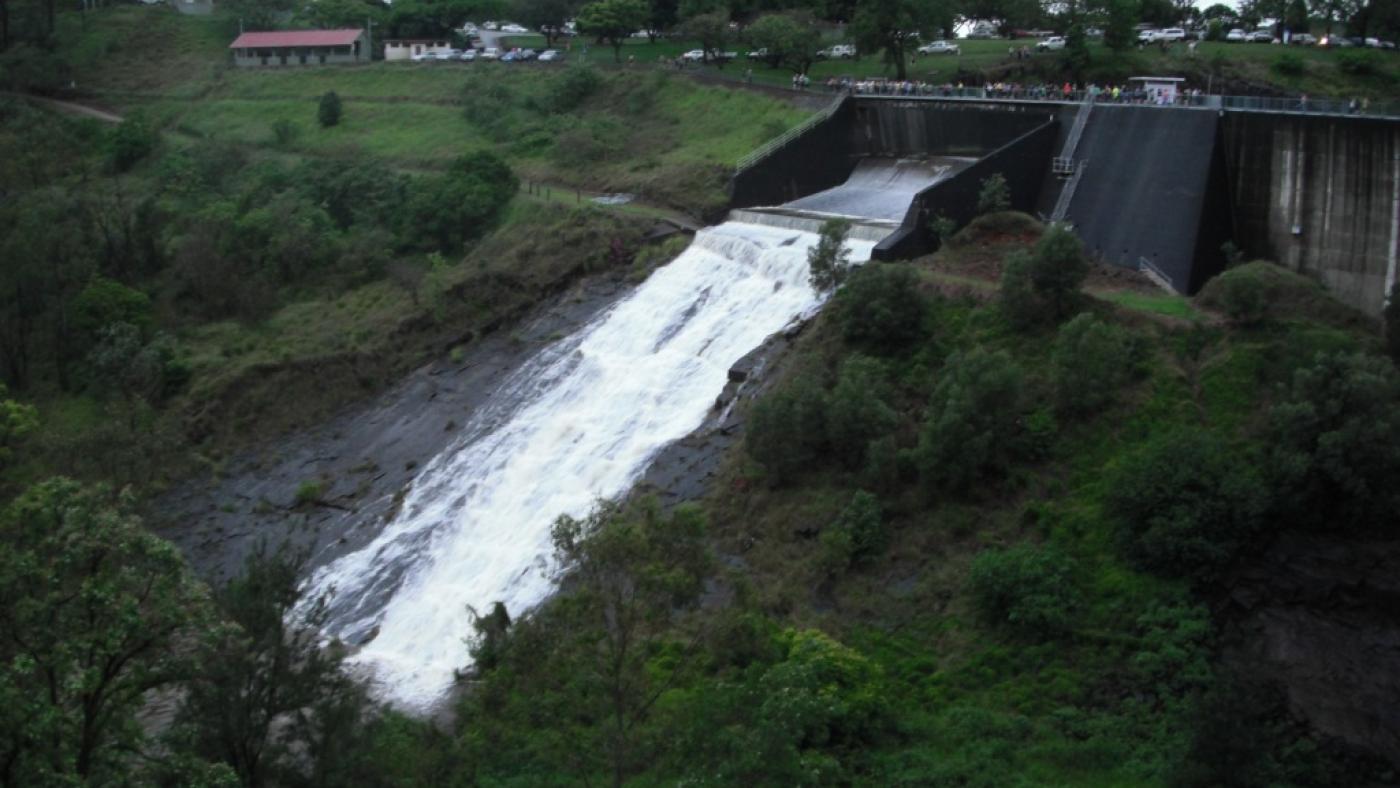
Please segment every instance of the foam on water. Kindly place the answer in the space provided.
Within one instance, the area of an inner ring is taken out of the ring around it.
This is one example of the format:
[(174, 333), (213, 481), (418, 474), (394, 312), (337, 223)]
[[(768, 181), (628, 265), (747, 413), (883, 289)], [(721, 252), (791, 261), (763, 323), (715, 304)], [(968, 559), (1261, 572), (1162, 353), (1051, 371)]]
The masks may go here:
[[(561, 514), (584, 516), (596, 500), (624, 494), (659, 449), (699, 427), (727, 380), (728, 368), (771, 334), (818, 309), (821, 299), (808, 285), (807, 251), (818, 239), (811, 233), (732, 222), (701, 231), (688, 249), (607, 312), (571, 336), (550, 345), (503, 383), (463, 432), (465, 439), (427, 464), (412, 485), (397, 516), (368, 545), (320, 568), (309, 581), (307, 599), (328, 595), (331, 615), (325, 635), (364, 645), (352, 658), (370, 672), (381, 695), (406, 708), (428, 708), (448, 690), (455, 670), (467, 665), (468, 604), (482, 610), (500, 600), (514, 616), (539, 604), (554, 588), (549, 526)], [(851, 240), (852, 260), (867, 260), (874, 243)]]

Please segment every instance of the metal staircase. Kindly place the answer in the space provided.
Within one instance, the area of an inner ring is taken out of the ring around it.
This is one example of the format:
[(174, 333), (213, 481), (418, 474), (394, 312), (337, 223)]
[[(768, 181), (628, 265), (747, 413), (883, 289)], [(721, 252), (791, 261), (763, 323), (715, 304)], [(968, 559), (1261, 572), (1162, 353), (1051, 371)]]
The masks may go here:
[(1052, 172), (1062, 180), (1061, 190), (1050, 218), (1052, 222), (1064, 221), (1080, 179), (1087, 164), (1086, 160), (1076, 161), (1074, 157), (1078, 146), (1088, 122), (1094, 103), (1090, 96), (1086, 96), (1080, 105), (1060, 156), (1052, 158)]
[(1073, 169), (1067, 180), (1062, 183), (1061, 189), (1049, 221), (1056, 223), (1064, 221), (1075, 191), (1087, 162), (1082, 160), (1077, 166), (1071, 165)]

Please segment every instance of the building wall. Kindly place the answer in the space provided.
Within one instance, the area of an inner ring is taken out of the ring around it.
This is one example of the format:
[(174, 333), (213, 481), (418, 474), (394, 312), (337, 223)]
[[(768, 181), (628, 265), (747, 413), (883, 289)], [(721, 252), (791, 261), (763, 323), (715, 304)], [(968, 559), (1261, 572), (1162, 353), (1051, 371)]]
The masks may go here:
[(384, 61), (408, 61), (415, 55), (426, 53), (434, 54), (448, 51), (452, 48), (450, 41), (399, 41), (385, 40)]
[(314, 66), (319, 65), (364, 63), (370, 61), (367, 35), (362, 33), (355, 46), (337, 47), (297, 47), (233, 50), (235, 65), (241, 67)]
[(1222, 136), (1237, 243), (1248, 256), (1275, 260), (1291, 269), (1317, 278), (1340, 300), (1378, 317), (1395, 278), (1400, 240), (1400, 121), (1371, 118), (1233, 111), (1224, 114)]

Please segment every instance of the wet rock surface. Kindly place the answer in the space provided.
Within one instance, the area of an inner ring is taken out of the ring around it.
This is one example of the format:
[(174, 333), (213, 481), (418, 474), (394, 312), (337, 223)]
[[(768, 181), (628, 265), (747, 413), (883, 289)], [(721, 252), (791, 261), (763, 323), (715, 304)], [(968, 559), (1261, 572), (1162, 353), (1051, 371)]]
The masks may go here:
[(285, 544), (308, 553), (311, 569), (364, 545), (392, 518), (421, 467), (450, 446), (470, 438), (462, 427), (487, 403), (500, 381), (552, 340), (576, 330), (620, 299), (631, 288), (618, 274), (587, 278), (546, 304), (509, 331), (497, 331), (464, 348), (461, 354), (421, 367), (395, 387), (368, 402), (350, 408), (316, 428), (287, 435), (272, 444), (234, 456), (225, 463), (222, 473), (186, 479), (152, 502), (150, 519), (158, 533), (179, 546), (197, 573), (215, 585), (239, 573), (248, 555), (262, 542), (273, 548)]
[(1247, 674), (1278, 682), (1284, 688), (1292, 711), (1307, 720), (1316, 731), (1400, 764), (1400, 540), (1345, 540), (1309, 535), (1286, 534), (1234, 578), (1228, 595), (1223, 659)]

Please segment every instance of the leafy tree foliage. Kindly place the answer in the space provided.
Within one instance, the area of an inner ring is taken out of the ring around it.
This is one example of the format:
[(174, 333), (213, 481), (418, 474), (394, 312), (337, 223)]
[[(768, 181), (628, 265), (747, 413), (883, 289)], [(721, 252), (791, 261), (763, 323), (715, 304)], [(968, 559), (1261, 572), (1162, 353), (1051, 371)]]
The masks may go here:
[(823, 223), (819, 233), (819, 243), (808, 250), (809, 280), (813, 288), (819, 292), (829, 291), (841, 286), (852, 268), (849, 259), (850, 252), (845, 243), (851, 224), (847, 219), (829, 219)]
[(972, 351), (956, 353), (948, 359), (930, 399), (926, 421), (920, 435), (915, 457), (924, 486), (931, 490), (968, 491), (975, 482), (1003, 474), (1017, 454), (1024, 393), (1023, 373), (1005, 351), (989, 352), (975, 347)]
[(1341, 531), (1391, 528), (1400, 502), (1400, 487), (1393, 483), (1400, 468), (1400, 376), (1387, 360), (1365, 355), (1319, 355), (1311, 367), (1296, 371), (1290, 390), (1269, 414), (1271, 447), (1269, 461), (1281, 499), (1280, 512), (1287, 521), (1300, 525)]
[(888, 394), (884, 371), (878, 361), (852, 354), (843, 361), (836, 383), (826, 400), (823, 421), (829, 446), (833, 454), (848, 468), (855, 469), (864, 466), (869, 444), (888, 433), (895, 425), (897, 415), (887, 403)]
[(825, 433), (825, 398), (821, 387), (809, 378), (801, 377), (755, 403), (745, 432), (745, 447), (749, 454), (764, 467), (775, 485), (789, 481), (811, 465), (819, 455)]
[(983, 180), (979, 192), (977, 209), (979, 214), (994, 213), (1009, 210), (1010, 206), (1010, 196), (1009, 187), (1002, 173), (994, 173)]
[(611, 45), (614, 50), (615, 61), (620, 62), (620, 51), (623, 43), (631, 33), (641, 28), (645, 23), (649, 13), (646, 5), (639, 0), (600, 0), (583, 6), (579, 11), (576, 22), (579, 32), (596, 37), (599, 42)]
[(822, 530), (821, 541), (825, 555), (825, 561), (830, 569), (838, 573), (843, 572), (853, 563), (873, 557), (884, 551), (890, 539), (878, 498), (867, 491), (857, 491), (835, 521)]
[(723, 53), (730, 40), (730, 21), (729, 12), (723, 8), (707, 12), (696, 14), (685, 19), (681, 26), (682, 34), (699, 42), (705, 62), (717, 61), (722, 69), (724, 62)]
[(870, 262), (856, 269), (835, 296), (835, 316), (846, 340), (864, 349), (881, 354), (899, 351), (924, 337), (925, 301), (918, 291), (917, 277), (908, 266), (880, 264)]
[(1132, 338), (1124, 329), (1100, 321), (1090, 313), (1082, 313), (1060, 328), (1052, 353), (1052, 382), (1054, 386), (1056, 409), (1063, 414), (1084, 416), (1100, 412), (1116, 399), (1117, 391), (1130, 377), (1133, 371), (1134, 353)]
[(118, 173), (126, 172), (153, 152), (159, 141), (159, 131), (140, 113), (134, 113), (108, 131), (106, 142), (111, 167)]
[(188, 676), (192, 667), (186, 643), (209, 624), (208, 600), (172, 546), (152, 535), (129, 512), (132, 501), (58, 478), (33, 487), (9, 505), (0, 517), (0, 599), (0, 714), (0, 775), (6, 785), (109, 784), (121, 782), (131, 767), (131, 753), (142, 751), (144, 735), (135, 718), (149, 693)]
[(280, 552), (269, 554), (262, 546), (250, 555), (243, 574), (217, 593), (218, 606), (231, 625), (212, 631), (199, 648), (199, 674), (188, 685), (175, 722), (174, 741), (181, 747), (206, 760), (228, 764), (245, 786), (283, 784), (307, 778), (302, 766), (310, 764), (309, 785), (345, 784), (332, 777), (348, 778), (357, 771), (367, 715), (371, 707), (363, 691), (341, 669), (342, 655), (337, 647), (320, 648), (318, 630), (325, 622), (324, 600), (313, 600), (307, 612), (294, 621), (292, 614), (302, 596), (299, 581), (303, 561)]
[(436, 249), (445, 253), (461, 251), (464, 243), (481, 235), (498, 219), (506, 204), (518, 188), (518, 181), (507, 165), (491, 152), (480, 152), (457, 158), (443, 175), (426, 178), (418, 183), (406, 206), (402, 218), (405, 237), (416, 240), (418, 246)]
[(1120, 549), (1135, 565), (1164, 575), (1208, 582), (1225, 569), (1260, 530), (1270, 500), (1267, 488), (1251, 464), (1242, 460), (1223, 439), (1207, 431), (1176, 432), (1151, 443), (1128, 459), (1110, 478), (1104, 508), (1116, 525)]
[(807, 73), (814, 59), (815, 53), (820, 47), (820, 33), (809, 13), (796, 11), (763, 15), (745, 27), (744, 36), (749, 46), (756, 50), (766, 50), (765, 62), (775, 68), (785, 68), (795, 73)]
[(552, 47), (557, 37), (562, 33), (565, 22), (570, 18), (574, 5), (568, 0), (512, 0), (511, 7), (512, 18), (518, 23), (532, 30), (541, 30), (546, 38), (546, 46)]
[(0, 383), (0, 471), (4, 468), (13, 457), (14, 449), (24, 438), (38, 426), (37, 410), (33, 406), (8, 398), (6, 387)]
[(872, 53), (882, 51), (886, 63), (893, 67), (897, 80), (907, 79), (906, 60), (910, 52), (919, 45), (917, 31), (930, 32), (952, 30), (953, 6), (943, 0), (861, 0), (856, 3), (852, 24), (852, 32), (859, 50)]
[(982, 551), (974, 561), (970, 578), (972, 593), (979, 613), (988, 623), (1029, 639), (1047, 639), (1068, 633), (1072, 628), (1077, 610), (1082, 604), (1074, 579), (1073, 562), (1069, 557), (1052, 549), (1020, 544), (1012, 548)]
[(318, 106), (318, 122), (325, 129), (339, 124), (342, 114), (342, 103), (336, 91), (329, 91), (321, 96)]
[(1080, 301), (1078, 290), (1090, 270), (1080, 240), (1068, 228), (1053, 224), (1039, 240), (1031, 253), (1015, 252), (1005, 260), (1001, 285), (1001, 297), (1006, 314), (1014, 324), (1024, 327), (1047, 321), (1057, 322), (1075, 309)]
[(1136, 43), (1135, 27), (1140, 17), (1140, 3), (1136, 0), (1107, 0), (1107, 18), (1104, 28), (1104, 42), (1107, 47), (1118, 52), (1126, 51)]

